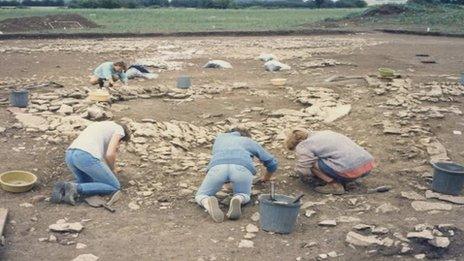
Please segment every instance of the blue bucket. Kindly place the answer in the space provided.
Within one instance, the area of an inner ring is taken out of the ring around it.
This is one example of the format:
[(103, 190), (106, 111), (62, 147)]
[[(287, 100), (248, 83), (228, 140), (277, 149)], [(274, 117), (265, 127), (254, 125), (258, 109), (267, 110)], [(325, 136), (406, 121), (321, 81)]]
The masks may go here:
[(461, 85), (463, 85), (464, 87), (464, 71), (462, 74), (461, 72), (461, 77), (460, 81)]
[(434, 169), (434, 175), (432, 185), (432, 189), (437, 192), (450, 195), (460, 195), (461, 191), (464, 184), (464, 166), (456, 163), (450, 162), (439, 162), (432, 164)]
[(179, 77), (178, 76), (177, 83), (177, 88), (186, 89), (187, 89), (191, 87), (191, 80), (189, 76), (184, 75)]
[(14, 90), (10, 92), (10, 104), (13, 108), (14, 107), (24, 108), (28, 106), (29, 99), (28, 94), (29, 96), (29, 92), (26, 90)]
[(270, 194), (264, 194), (259, 197), (259, 202), (260, 224), (262, 230), (270, 232), (274, 232), (283, 234), (287, 234), (291, 233), (294, 229), (300, 209), (301, 201), (293, 204), (294, 198), (288, 196), (276, 194), (275, 197), (276, 201), (271, 201)]

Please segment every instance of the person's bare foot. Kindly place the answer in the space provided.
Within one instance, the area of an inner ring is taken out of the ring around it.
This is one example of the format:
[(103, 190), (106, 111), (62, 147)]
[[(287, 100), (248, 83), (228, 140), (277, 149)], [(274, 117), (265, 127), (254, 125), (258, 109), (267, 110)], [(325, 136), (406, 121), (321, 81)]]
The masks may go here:
[(334, 182), (330, 183), (328, 183), (328, 184), (324, 186), (320, 186), (315, 188), (315, 191), (322, 194), (328, 194), (341, 195), (345, 193), (345, 190), (342, 184)]

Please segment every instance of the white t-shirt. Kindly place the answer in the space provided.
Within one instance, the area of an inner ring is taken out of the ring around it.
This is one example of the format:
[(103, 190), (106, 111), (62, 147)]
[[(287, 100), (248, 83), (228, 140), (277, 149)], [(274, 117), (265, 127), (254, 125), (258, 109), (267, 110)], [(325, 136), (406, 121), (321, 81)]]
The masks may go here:
[(114, 134), (118, 134), (122, 137), (125, 137), (124, 129), (119, 125), (114, 122), (110, 121), (104, 121), (102, 122), (96, 122), (89, 125), (72, 143), (69, 147), (69, 149), (79, 149), (85, 151), (89, 153), (96, 158), (100, 159), (104, 159), (107, 151), (108, 145), (111, 139)]

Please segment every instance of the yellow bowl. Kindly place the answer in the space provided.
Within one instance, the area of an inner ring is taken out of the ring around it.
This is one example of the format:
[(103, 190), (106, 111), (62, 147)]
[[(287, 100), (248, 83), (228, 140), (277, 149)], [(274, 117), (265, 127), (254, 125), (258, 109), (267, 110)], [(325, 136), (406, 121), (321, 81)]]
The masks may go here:
[(274, 78), (276, 79), (271, 79), (271, 84), (273, 84), (275, 86), (282, 86), (286, 84), (287, 80), (288, 79), (282, 78)]
[(89, 99), (93, 101), (107, 102), (110, 101), (110, 95), (108, 91), (100, 90), (97, 90), (89, 92)]
[(378, 71), (381, 77), (386, 78), (390, 78), (394, 77), (395, 71), (393, 69), (387, 68), (379, 68)]
[(16, 170), (0, 174), (0, 185), (3, 190), (10, 192), (17, 193), (29, 191), (34, 186), (37, 181), (37, 177), (33, 174), (29, 172)]

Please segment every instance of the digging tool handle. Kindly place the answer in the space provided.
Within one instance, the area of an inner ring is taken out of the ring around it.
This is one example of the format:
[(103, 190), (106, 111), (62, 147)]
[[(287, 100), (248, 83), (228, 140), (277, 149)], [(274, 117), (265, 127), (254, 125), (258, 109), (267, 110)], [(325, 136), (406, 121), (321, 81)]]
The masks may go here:
[(369, 193), (382, 193), (390, 191), (391, 188), (388, 186), (381, 186), (373, 189), (369, 189), (368, 192)]
[(300, 200), (304, 195), (304, 193), (300, 193), (295, 199), (292, 203), (297, 203), (299, 200), (300, 202)]
[(109, 206), (106, 204), (101, 205), (107, 210), (113, 213), (115, 212), (115, 209), (110, 206)]
[(270, 183), (270, 197), (271, 201), (276, 201), (275, 196), (275, 183), (276, 182), (272, 181)]

